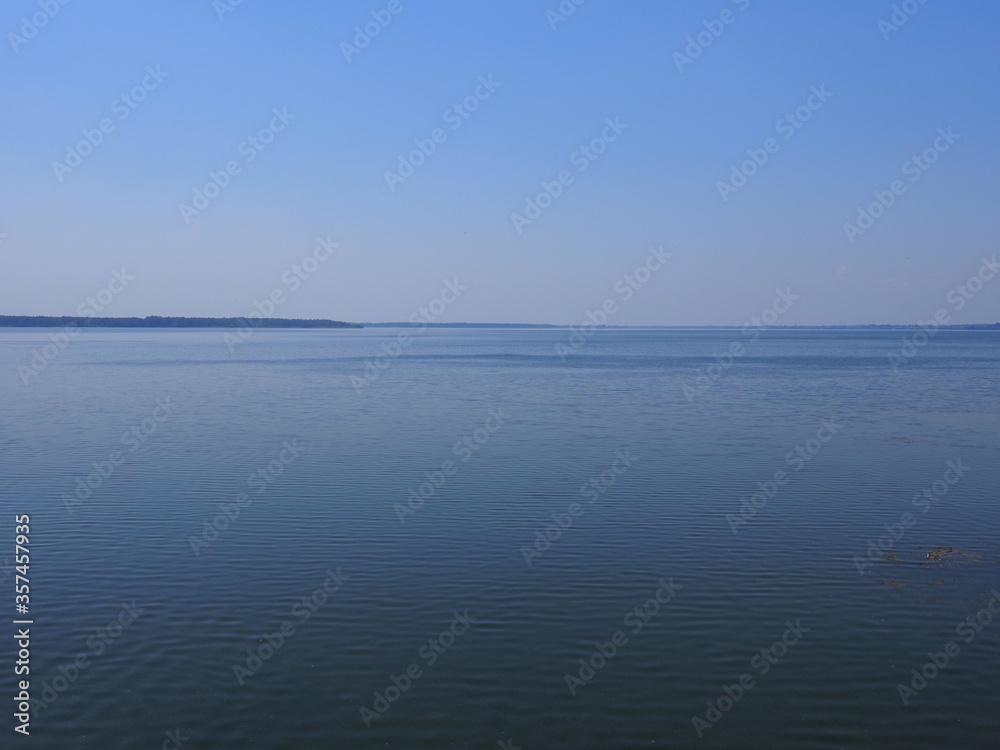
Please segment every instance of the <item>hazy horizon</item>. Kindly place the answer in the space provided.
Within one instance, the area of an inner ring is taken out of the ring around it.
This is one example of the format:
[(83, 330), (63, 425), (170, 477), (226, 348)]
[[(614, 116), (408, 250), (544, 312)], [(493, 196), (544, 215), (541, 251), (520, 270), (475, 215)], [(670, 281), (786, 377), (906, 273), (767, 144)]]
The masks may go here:
[[(394, 320), (378, 321), (364, 321), (342, 320), (330, 318), (297, 318), (274, 316), (276, 320), (322, 320), (366, 326), (391, 326), (410, 327), (414, 326), (437, 327), (538, 327), (570, 328), (590, 324), (588, 319), (577, 322), (556, 322), (464, 321), (460, 320), (425, 324)], [(919, 327), (928, 320), (915, 322), (877, 322), (848, 324), (840, 323), (801, 324), (795, 325), (778, 324), (763, 327), (767, 329), (814, 328), (905, 327)], [(600, 326), (607, 329), (648, 328), (681, 329), (718, 328), (741, 329), (745, 324), (719, 325), (621, 324), (608, 323)], [(147, 316), (107, 316), (111, 319), (144, 318), (148, 317), (179, 318), (205, 317), (218, 319), (245, 318), (245, 316), (230, 315), (210, 316), (181, 316), (152, 313)], [(943, 324), (944, 329), (950, 326), (964, 327), (973, 326), (1000, 326), (1000, 321), (980, 321), (976, 322)], [(72, 315), (42, 315), (40, 317), (81, 317)], [(24, 316), (15, 314), (11, 317), (39, 317), (35, 315)], [(9, 314), (0, 312), (0, 318)], [(316, 330), (342, 330), (340, 329), (312, 329)], [(251, 325), (256, 318), (249, 318)], [(278, 328), (273, 331), (289, 330)], [(97, 328), (102, 326), (91, 326)]]

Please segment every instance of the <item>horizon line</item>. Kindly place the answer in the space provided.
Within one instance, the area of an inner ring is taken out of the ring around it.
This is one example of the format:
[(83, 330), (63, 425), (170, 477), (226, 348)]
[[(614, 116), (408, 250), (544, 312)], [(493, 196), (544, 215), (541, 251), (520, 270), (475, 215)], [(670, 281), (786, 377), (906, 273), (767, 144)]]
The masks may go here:
[[(138, 327), (114, 325), (118, 321), (144, 321), (152, 319), (187, 321), (193, 320), (214, 321), (242, 321), (253, 328), (268, 323), (330, 323), (330, 326), (302, 326), (312, 328), (326, 327), (337, 328), (365, 326), (378, 327), (425, 328), (473, 327), (478, 328), (572, 328), (591, 327), (603, 329), (739, 329), (743, 328), (780, 329), (847, 329), (870, 328), (925, 328), (930, 327), (944, 329), (1000, 328), (1000, 322), (988, 322), (936, 325), (925, 323), (866, 323), (848, 324), (840, 323), (754, 326), (747, 324), (661, 324), (595, 325), (588, 323), (567, 324), (553, 323), (472, 322), (346, 321), (324, 318), (250, 318), (246, 316), (165, 316), (161, 315), (129, 316), (16, 315), (0, 315), (0, 328), (12, 328), (57, 327), (69, 321), (84, 327)], [(34, 324), (20, 325), (8, 321), (13, 318), (28, 319), (40, 322)], [(199, 328), (228, 327), (232, 326), (206, 324), (186, 327)], [(41, 324), (43, 320), (62, 321), (51, 326)], [(260, 320), (255, 325), (250, 320)], [(95, 325), (90, 321), (101, 321)], [(295, 325), (285, 325), (286, 329)]]

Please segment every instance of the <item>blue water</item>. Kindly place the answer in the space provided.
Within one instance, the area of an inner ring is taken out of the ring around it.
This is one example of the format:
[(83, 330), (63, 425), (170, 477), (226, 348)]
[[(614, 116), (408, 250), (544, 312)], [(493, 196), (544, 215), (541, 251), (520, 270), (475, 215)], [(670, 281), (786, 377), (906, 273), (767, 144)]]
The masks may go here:
[[(31, 514), (32, 695), (39, 700), (30, 742), (34, 748), (154, 748), (179, 729), (185, 748), (498, 748), (559, 750), (573, 748), (983, 748), (996, 746), (1000, 622), (956, 628), (989, 604), (1000, 579), (997, 427), (1000, 414), (1000, 332), (944, 331), (895, 371), (886, 355), (899, 351), (904, 331), (770, 331), (754, 342), (737, 330), (601, 330), (565, 359), (555, 353), (569, 330), (426, 330), (391, 357), (402, 330), (380, 328), (342, 331), (259, 331), (230, 353), (219, 330), (85, 330), (25, 383), (19, 375), (52, 330), (0, 330), (0, 534), (13, 554), (14, 514)], [(904, 705), (898, 687), (952, 640), (961, 650)], [(746, 345), (745, 355), (698, 381), (734, 340)], [(2, 695), (13, 695), (11, 638), (4, 637)], [(760, 481), (772, 496), (740, 515)], [(937, 546), (954, 549), (937, 560), (926, 559)]]

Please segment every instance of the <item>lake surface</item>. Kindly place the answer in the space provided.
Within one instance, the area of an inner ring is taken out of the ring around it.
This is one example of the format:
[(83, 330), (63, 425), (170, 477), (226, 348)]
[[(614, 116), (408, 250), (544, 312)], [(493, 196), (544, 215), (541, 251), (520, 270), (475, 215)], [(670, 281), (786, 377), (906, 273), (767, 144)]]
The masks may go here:
[[(988, 606), (1000, 579), (997, 427), (1000, 421), (1000, 332), (942, 331), (896, 370), (887, 357), (903, 343), (904, 331), (768, 331), (756, 341), (736, 330), (602, 330), (574, 349), (567, 329), (425, 330), (399, 345), (399, 328), (346, 331), (258, 331), (230, 351), (220, 330), (85, 330), (24, 384), (16, 371), (48, 342), (49, 329), (0, 330), (0, 534), (13, 542), (13, 514), (31, 514), (32, 695), (48, 702), (32, 720), (33, 748), (158, 748), (180, 729), (184, 748), (524, 748), (981, 748), (994, 747), (1000, 726), (1000, 622), (960, 626)], [(912, 675), (951, 642), (953, 655), (919, 691)], [(10, 636), (3, 650), (3, 695), (13, 695)], [(746, 346), (742, 356), (716, 363), (734, 341)]]

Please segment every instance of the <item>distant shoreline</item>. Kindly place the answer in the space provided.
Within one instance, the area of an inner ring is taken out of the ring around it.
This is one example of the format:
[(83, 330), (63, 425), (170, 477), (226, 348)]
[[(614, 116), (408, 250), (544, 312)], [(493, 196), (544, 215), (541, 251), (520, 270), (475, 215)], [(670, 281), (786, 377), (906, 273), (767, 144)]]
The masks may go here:
[[(81, 328), (238, 328), (243, 327), (262, 328), (347, 329), (380, 328), (541, 329), (563, 329), (581, 326), (553, 324), (500, 323), (416, 323), (404, 322), (354, 323), (324, 319), (295, 319), (269, 318), (249, 320), (245, 318), (175, 317), (151, 316), (143, 317), (100, 317), (90, 318), (74, 316), (22, 316), (0, 315), (0, 328), (25, 327), (63, 327), (71, 325)], [(923, 328), (915, 324), (868, 324), (864, 325), (775, 325), (768, 328), (779, 330), (906, 330)], [(637, 325), (633, 326), (599, 326), (609, 330), (643, 329), (648, 330), (726, 330), (741, 329), (736, 325), (675, 326), (663, 325)], [(943, 330), (1000, 330), (1000, 323), (939, 326)]]
[[(364, 328), (500, 328), (549, 329), (582, 328), (582, 324), (528, 324), (506, 323), (419, 323), (397, 322), (377, 323), (365, 322)], [(864, 325), (770, 325), (766, 329), (787, 330), (879, 330), (922, 329), (926, 327), (914, 324), (868, 324)], [(699, 326), (657, 325), (604, 325), (596, 328), (611, 330), (739, 330), (743, 326), (735, 325), (703, 325)], [(943, 325), (938, 328), (945, 330), (1000, 330), (1000, 323), (985, 324), (969, 324)]]
[(159, 316), (113, 318), (109, 317), (44, 316), (0, 316), (0, 327), (57, 327), (74, 326), (80, 328), (238, 328), (244, 327), (259, 328), (292, 328), (355, 329), (364, 328), (361, 324), (322, 319), (299, 319), (259, 318), (251, 320), (244, 318), (165, 317)]

